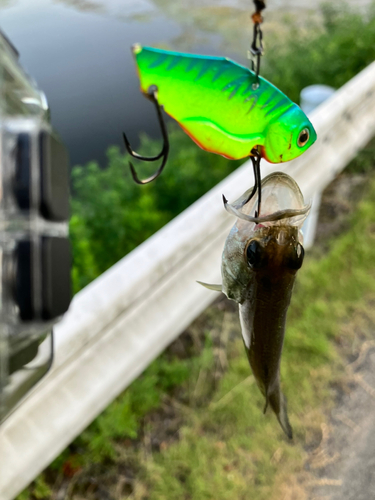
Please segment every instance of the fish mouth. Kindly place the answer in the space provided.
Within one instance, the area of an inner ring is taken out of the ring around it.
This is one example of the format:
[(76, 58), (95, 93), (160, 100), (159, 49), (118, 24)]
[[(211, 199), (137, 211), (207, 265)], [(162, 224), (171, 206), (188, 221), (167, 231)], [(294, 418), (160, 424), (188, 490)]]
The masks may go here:
[(311, 206), (311, 202), (304, 204), (303, 196), (297, 183), (288, 175), (282, 172), (274, 172), (262, 180), (262, 198), (261, 213), (255, 218), (255, 212), (259, 198), (256, 196), (248, 201), (248, 194), (251, 190), (246, 191), (241, 197), (232, 204), (229, 203), (223, 194), (223, 199), (225, 210), (239, 219), (255, 224), (296, 226), (300, 228), (310, 212)]
[(264, 216), (254, 217), (248, 215), (242, 212), (233, 205), (229, 204), (224, 195), (223, 196), (224, 206), (227, 212), (243, 220), (257, 224), (279, 221), (285, 219), (295, 219), (291, 225), (300, 225), (301, 217), (305, 220), (311, 208), (311, 202), (306, 205), (300, 209), (290, 209), (280, 210), (270, 214)]

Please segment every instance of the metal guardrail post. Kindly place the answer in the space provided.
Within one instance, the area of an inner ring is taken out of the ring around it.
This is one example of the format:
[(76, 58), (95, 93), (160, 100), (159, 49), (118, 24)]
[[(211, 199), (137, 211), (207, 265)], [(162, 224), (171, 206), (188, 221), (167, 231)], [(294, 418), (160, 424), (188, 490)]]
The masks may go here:
[[(321, 85), (311, 85), (303, 89), (300, 94), (300, 105), (303, 111), (310, 116), (313, 111), (320, 105), (334, 95), (335, 89), (326, 85)], [(316, 192), (313, 197), (311, 211), (303, 226), (304, 241), (304, 245), (306, 249), (310, 248), (314, 242), (321, 201), (321, 192)]]
[(304, 245), (305, 249), (312, 247), (315, 238), (316, 230), (319, 214), (321, 198), (322, 192), (318, 192), (313, 196), (312, 203), (310, 213), (305, 222), (303, 226), (302, 230), (304, 237)]

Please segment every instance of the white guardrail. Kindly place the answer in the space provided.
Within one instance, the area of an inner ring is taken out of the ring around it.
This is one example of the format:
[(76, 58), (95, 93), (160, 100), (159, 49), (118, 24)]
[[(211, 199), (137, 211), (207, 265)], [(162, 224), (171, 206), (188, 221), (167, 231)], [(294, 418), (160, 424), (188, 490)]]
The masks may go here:
[[(0, 500), (11, 500), (24, 488), (122, 391), (214, 300), (215, 294), (198, 285), (195, 280), (215, 283), (220, 281), (220, 264), (223, 245), (234, 219), (223, 209), (222, 194), (232, 201), (252, 185), (252, 167), (246, 163), (231, 175), (75, 296), (68, 312), (55, 329), (56, 347), (55, 362), (50, 372), (28, 396), (20, 406), (0, 427)], [(310, 115), (318, 134), (318, 141), (301, 157), (285, 164), (273, 165), (263, 161), (261, 170), (263, 177), (275, 170), (284, 170), (294, 178), (300, 186), (306, 199), (318, 198), (325, 187), (375, 134), (375, 61), (344, 86)]]

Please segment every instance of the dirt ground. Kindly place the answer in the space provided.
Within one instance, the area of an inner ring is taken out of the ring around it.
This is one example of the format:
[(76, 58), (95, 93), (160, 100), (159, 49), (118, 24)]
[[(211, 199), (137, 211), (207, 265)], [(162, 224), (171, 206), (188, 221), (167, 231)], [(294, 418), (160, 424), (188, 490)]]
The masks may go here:
[[(322, 424), (320, 440), (313, 450), (309, 450), (303, 473), (287, 488), (282, 500), (375, 500), (375, 298), (367, 303), (367, 307), (353, 316), (351, 321), (342, 328), (351, 332), (354, 339), (351, 345), (341, 346), (347, 357), (346, 375), (340, 386), (336, 388), (336, 404), (334, 409), (327, 417), (327, 424)], [(345, 230), (353, 204), (360, 199), (366, 180), (366, 175), (349, 175), (343, 174), (336, 179), (324, 193), (317, 231), (316, 245), (319, 251), (324, 251), (327, 237), (336, 235)], [(374, 340), (362, 340), (371, 336)]]
[[(375, 341), (367, 341), (361, 347), (359, 356), (355, 361), (347, 366), (348, 377), (347, 382), (347, 392), (333, 412), (329, 420), (329, 424), (322, 425), (322, 438), (321, 442), (311, 455), (306, 465), (315, 477), (308, 486), (309, 494), (308, 498), (312, 500), (375, 500), (375, 348)], [(374, 314), (371, 320), (373, 327)]]

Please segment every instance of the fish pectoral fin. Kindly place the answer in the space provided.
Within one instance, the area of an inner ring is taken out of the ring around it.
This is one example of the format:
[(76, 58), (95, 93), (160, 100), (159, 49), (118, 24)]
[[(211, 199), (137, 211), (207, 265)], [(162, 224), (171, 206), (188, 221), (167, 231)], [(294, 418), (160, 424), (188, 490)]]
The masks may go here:
[(200, 284), (203, 286), (208, 289), (218, 292), (222, 292), (222, 285), (214, 284), (209, 284), (199, 281), (196, 282)]

